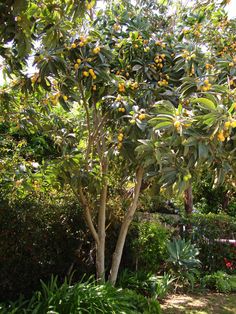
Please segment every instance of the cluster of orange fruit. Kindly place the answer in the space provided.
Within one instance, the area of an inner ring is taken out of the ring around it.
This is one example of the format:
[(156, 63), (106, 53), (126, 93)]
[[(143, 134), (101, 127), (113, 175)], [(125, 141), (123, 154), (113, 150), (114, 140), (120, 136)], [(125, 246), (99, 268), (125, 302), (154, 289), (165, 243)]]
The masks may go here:
[(137, 89), (139, 85), (138, 82), (134, 82), (130, 84), (130, 88), (133, 90)]
[(166, 79), (161, 79), (163, 80), (160, 80), (157, 82), (159, 86), (162, 86), (160, 87), (164, 86), (168, 86), (169, 83), (168, 82)]
[(181, 122), (178, 120), (174, 120), (174, 126), (178, 131), (180, 127), (181, 126)]
[(209, 70), (213, 68), (213, 65), (208, 63), (206, 63), (205, 67), (208, 71)]
[(125, 84), (123, 83), (119, 83), (118, 86), (118, 91), (122, 93), (123, 92), (125, 92)]
[(120, 132), (117, 137), (118, 141), (118, 146), (117, 144), (118, 149), (121, 149), (124, 136), (125, 135), (121, 132)]
[(204, 81), (204, 85), (200, 87), (200, 90), (204, 92), (205, 92), (211, 89), (212, 85), (209, 81), (210, 80), (206, 79)]
[(188, 61), (196, 58), (196, 54), (194, 53), (190, 53), (189, 51), (185, 50), (183, 50), (183, 52), (181, 56)]
[(159, 81), (158, 80), (157, 84), (162, 87), (163, 86), (168, 86), (169, 82), (168, 83), (169, 77), (170, 76), (166, 74), (162, 74), (162, 72), (160, 75), (161, 77)]
[(159, 68), (163, 68), (163, 63), (165, 59), (166, 55), (164, 54), (160, 54), (162, 55), (156, 55), (154, 61), (155, 62), (157, 67)]
[(119, 106), (118, 111), (124, 113), (125, 112), (125, 108), (124, 107), (120, 107)]
[[(231, 128), (236, 128), (236, 120), (233, 120), (229, 121), (229, 120), (224, 123), (224, 130), (220, 130), (217, 135), (217, 139), (222, 142), (226, 141), (225, 140), (229, 135), (228, 129), (229, 130)], [(236, 108), (236, 104), (235, 102), (235, 106)]]
[(162, 48), (166, 48), (166, 43), (165, 43), (161, 40), (157, 40), (155, 43), (156, 45), (162, 47)]

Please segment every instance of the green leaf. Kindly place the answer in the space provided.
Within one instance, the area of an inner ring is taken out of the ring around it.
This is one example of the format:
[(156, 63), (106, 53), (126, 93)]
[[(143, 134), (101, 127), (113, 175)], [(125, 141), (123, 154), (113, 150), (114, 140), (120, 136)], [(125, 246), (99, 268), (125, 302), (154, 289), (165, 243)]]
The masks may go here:
[(214, 102), (206, 98), (196, 98), (194, 99), (189, 100), (192, 101), (190, 102), (194, 104), (196, 103), (200, 103), (205, 109), (214, 110), (216, 109), (216, 107), (214, 103), (212, 103)]

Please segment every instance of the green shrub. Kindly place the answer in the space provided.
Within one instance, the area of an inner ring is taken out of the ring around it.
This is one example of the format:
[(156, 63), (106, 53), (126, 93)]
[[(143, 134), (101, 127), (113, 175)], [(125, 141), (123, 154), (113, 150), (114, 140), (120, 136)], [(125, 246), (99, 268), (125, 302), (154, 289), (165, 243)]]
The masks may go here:
[(154, 299), (159, 298), (157, 299), (162, 299), (166, 297), (172, 286), (172, 284), (175, 280), (176, 278), (171, 275), (172, 274), (164, 273), (164, 275), (160, 276), (156, 276), (154, 275), (149, 278), (149, 281), (148, 281), (151, 288), (151, 294)]
[(230, 276), (225, 273), (221, 271), (218, 271), (212, 274), (208, 275), (206, 275), (203, 279), (203, 285), (208, 288), (214, 290), (224, 293), (228, 293), (232, 291), (232, 289), (230, 281)]
[[(0, 240), (0, 299), (15, 299), (20, 293), (29, 295), (40, 286), (40, 279), (47, 281), (52, 274), (58, 274), (60, 278), (64, 278), (73, 262), (74, 264), (74, 269), (77, 269), (78, 275), (82, 273), (92, 271), (87, 262), (88, 254), (91, 248), (86, 232), (86, 228), (80, 214), (80, 209), (73, 199), (60, 194), (51, 201), (48, 195), (40, 199), (33, 198), (12, 204), (0, 202), (0, 223), (1, 227)], [(78, 253), (76, 250), (81, 247)], [(79, 264), (79, 268), (75, 267)]]
[(165, 297), (170, 290), (172, 282), (176, 279), (171, 275), (166, 273), (162, 276), (157, 276), (150, 273), (146, 273), (141, 271), (136, 272), (132, 272), (128, 270), (124, 270), (121, 274), (118, 279), (118, 285), (123, 288), (127, 288), (132, 290), (140, 294), (156, 299), (156, 298), (161, 299)]
[(141, 265), (143, 270), (147, 272), (156, 272), (167, 256), (167, 250), (166, 245), (170, 237), (170, 230), (158, 222), (138, 222), (133, 225), (133, 238), (131, 241), (132, 252), (135, 259), (136, 268), (138, 268), (138, 265)]
[(150, 299), (150, 300), (141, 295), (139, 295), (133, 291), (125, 289), (125, 290), (115, 288), (110, 285), (100, 285), (91, 279), (85, 282), (80, 282), (72, 286), (69, 282), (66, 281), (59, 287), (57, 279), (52, 277), (51, 282), (47, 285), (42, 282), (42, 290), (35, 292), (31, 299), (27, 302), (21, 299), (14, 303), (0, 306), (2, 314), (11, 314), (32, 313), (36, 314), (53, 313), (67, 314), (88, 313), (92, 314), (103, 313), (119, 313), (136, 314), (140, 313), (153, 314), (160, 314), (160, 306), (157, 301)]
[(184, 221), (185, 224), (191, 224), (192, 228), (191, 237), (192, 241), (196, 244), (200, 251), (199, 258), (202, 264), (203, 269), (208, 272), (214, 272), (218, 270), (222, 270), (230, 272), (233, 272), (233, 267), (230, 269), (225, 261), (227, 260), (232, 262), (233, 266), (236, 266), (236, 252), (232, 245), (228, 243), (222, 243), (217, 240), (221, 239), (236, 238), (236, 219), (232, 217), (225, 214), (214, 214), (211, 213), (207, 214), (193, 214), (192, 218)]

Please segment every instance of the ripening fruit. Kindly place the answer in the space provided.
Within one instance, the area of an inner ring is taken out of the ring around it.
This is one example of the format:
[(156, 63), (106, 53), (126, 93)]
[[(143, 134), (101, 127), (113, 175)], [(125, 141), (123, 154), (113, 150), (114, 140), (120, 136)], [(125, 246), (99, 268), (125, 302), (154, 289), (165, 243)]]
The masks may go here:
[(78, 65), (79, 64), (83, 61), (82, 60), (78, 58), (76, 61)]
[(83, 71), (83, 75), (84, 77), (88, 77), (89, 76), (89, 72), (85, 71)]
[(97, 87), (96, 85), (93, 85), (92, 88), (93, 91), (96, 91)]
[(125, 87), (124, 83), (120, 83), (119, 82), (118, 87), (119, 92), (125, 92)]
[(222, 142), (226, 141), (225, 140), (225, 137), (223, 131), (220, 131), (217, 136), (217, 139)]
[(93, 50), (94, 55), (95, 54), (98, 54), (100, 52), (101, 48), (99, 47), (95, 47)]
[(132, 90), (137, 89), (139, 85), (138, 82), (135, 82), (131, 84), (131, 88)]
[(231, 127), (234, 128), (236, 128), (236, 120), (233, 120), (231, 123)]
[(214, 66), (212, 65), (208, 63), (205, 65), (206, 69), (210, 69)]
[(136, 123), (135, 119), (131, 119), (130, 122), (130, 124), (134, 125)]
[(64, 102), (65, 101), (69, 100), (67, 99), (69, 98), (65, 95), (63, 95)]
[(124, 137), (123, 133), (119, 133), (117, 137), (118, 141), (121, 142), (123, 141), (123, 137)]
[(95, 73), (93, 69), (89, 69), (89, 71), (88, 71), (90, 75), (91, 75), (93, 79), (96, 79), (96, 77)]
[(143, 114), (139, 114), (138, 118), (140, 119), (138, 120), (142, 120), (141, 121), (145, 119), (146, 119), (146, 114), (142, 113)]
[(121, 101), (122, 100), (122, 96), (120, 95), (119, 95), (116, 97), (116, 101)]
[(191, 175), (190, 173), (186, 175), (183, 177), (184, 182), (186, 182), (190, 180), (192, 176)]
[(117, 111), (121, 112), (125, 112), (125, 108), (122, 107), (117, 109), (119, 110)]
[(122, 28), (121, 27), (120, 25), (116, 23), (116, 24), (113, 25), (113, 29), (116, 31), (118, 31)]
[(75, 64), (74, 65), (74, 69), (77, 70), (78, 70), (79, 66), (79, 64), (77, 63)]
[(181, 122), (177, 120), (177, 121), (174, 122), (174, 126), (177, 130), (180, 126), (181, 124)]
[(230, 127), (231, 123), (230, 121), (226, 121), (224, 124), (225, 129), (228, 129)]
[(74, 43), (72, 43), (71, 47), (72, 49), (76, 48), (76, 44)]

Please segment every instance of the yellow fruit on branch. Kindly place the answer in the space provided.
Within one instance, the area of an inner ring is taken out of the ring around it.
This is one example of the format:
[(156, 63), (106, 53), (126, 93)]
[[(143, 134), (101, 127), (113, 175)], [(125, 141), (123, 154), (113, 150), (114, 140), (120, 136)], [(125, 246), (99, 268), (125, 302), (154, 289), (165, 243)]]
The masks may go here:
[(217, 136), (217, 139), (222, 142), (226, 141), (225, 140), (225, 137), (223, 131), (220, 131)]
[(228, 129), (230, 127), (231, 123), (230, 121), (226, 121), (224, 124), (225, 129)]
[(117, 109), (119, 110), (117, 111), (121, 112), (125, 112), (125, 108), (123, 107), (121, 107)]
[(119, 92), (125, 92), (125, 84), (124, 83), (120, 83), (119, 82), (118, 87)]
[(98, 54), (100, 52), (101, 48), (99, 47), (95, 47), (93, 50), (94, 55), (95, 54)]
[(79, 66), (79, 64), (77, 63), (75, 64), (74, 65), (74, 69), (77, 70), (78, 70)]
[(236, 128), (236, 120), (233, 120), (231, 123), (231, 127), (234, 128)]
[(178, 120), (177, 119), (174, 123), (174, 127), (177, 129), (181, 126), (181, 122)]
[(138, 120), (142, 120), (141, 121), (146, 119), (146, 114), (142, 113), (143, 114), (139, 114), (138, 118), (140, 119)]
[(83, 73), (82, 73), (84, 77), (88, 77), (89, 76), (89, 72), (87, 71), (83, 71)]
[(113, 29), (116, 31), (118, 31), (122, 28), (121, 27), (120, 25), (116, 23), (116, 24), (113, 25)]
[(123, 133), (119, 133), (117, 137), (118, 141), (121, 142), (123, 141), (123, 137), (124, 137)]
[(69, 98), (65, 95), (63, 95), (64, 102), (65, 101), (69, 100), (67, 99)]
[(135, 82), (131, 84), (131, 89), (133, 89), (133, 90), (138, 88), (138, 86), (139, 86), (137, 82)]
[(73, 49), (77, 47), (78, 46), (74, 43), (72, 43), (71, 48)]

